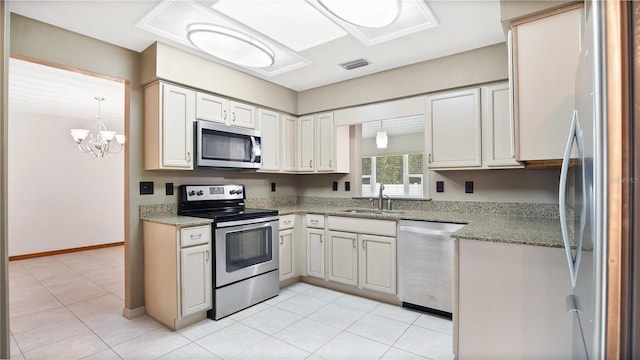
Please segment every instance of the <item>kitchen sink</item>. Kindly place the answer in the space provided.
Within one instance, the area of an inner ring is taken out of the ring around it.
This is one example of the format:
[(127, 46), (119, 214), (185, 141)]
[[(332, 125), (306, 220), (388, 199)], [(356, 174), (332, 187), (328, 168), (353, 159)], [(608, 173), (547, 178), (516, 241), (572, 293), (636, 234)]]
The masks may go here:
[(396, 216), (405, 213), (401, 211), (387, 210), (365, 209), (351, 209), (349, 210), (344, 210), (344, 212), (356, 214), (362, 214), (381, 215)]

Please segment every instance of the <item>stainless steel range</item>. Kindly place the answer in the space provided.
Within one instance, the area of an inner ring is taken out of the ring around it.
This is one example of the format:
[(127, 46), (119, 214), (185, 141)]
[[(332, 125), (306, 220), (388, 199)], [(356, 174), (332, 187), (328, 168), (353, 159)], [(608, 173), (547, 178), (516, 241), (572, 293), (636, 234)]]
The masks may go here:
[(213, 290), (214, 308), (208, 312), (208, 317), (216, 320), (275, 296), (279, 293), (278, 257), (279, 253), (277, 238), (279, 216), (277, 210), (257, 209), (245, 209), (245, 185), (180, 185), (179, 190), (181, 195), (177, 213), (181, 215), (214, 219), (213, 228)]

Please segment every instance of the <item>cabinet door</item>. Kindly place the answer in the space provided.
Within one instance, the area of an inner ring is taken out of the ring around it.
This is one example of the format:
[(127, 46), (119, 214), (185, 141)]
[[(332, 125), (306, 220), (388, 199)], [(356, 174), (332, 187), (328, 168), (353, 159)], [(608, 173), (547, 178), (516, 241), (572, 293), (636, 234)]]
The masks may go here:
[(233, 101), (230, 101), (229, 104), (230, 115), (229, 124), (231, 125), (244, 127), (249, 128), (256, 128), (256, 108), (250, 105)]
[(275, 112), (263, 109), (258, 110), (259, 127), (261, 134), (262, 160), (262, 165), (261, 170), (270, 171), (276, 171), (280, 170), (280, 146), (281, 141), (280, 136), (280, 115)]
[(428, 154), (428, 165), (430, 169), (445, 168), (481, 167), (481, 124), (479, 88), (445, 92), (427, 97), (425, 116), (427, 120), (427, 128), (425, 132)]
[(210, 243), (208, 244), (185, 248), (180, 250), (181, 309), (181, 315), (182, 317), (212, 308), (212, 269)]
[(198, 119), (222, 123), (226, 123), (229, 117), (229, 102), (227, 99), (200, 92), (196, 92), (196, 118)]
[(514, 47), (515, 111), (519, 129), (519, 160), (542, 160), (562, 158), (571, 124), (574, 107), (575, 75), (580, 52), (582, 15), (582, 7), (541, 17), (515, 25), (513, 29)]
[(505, 83), (483, 87), (483, 91), (482, 95), (483, 101), (483, 144), (485, 164), (488, 167), (523, 167), (516, 159), (516, 132), (514, 119), (511, 113), (511, 102), (509, 85), (506, 81)]
[(318, 229), (307, 229), (307, 275), (324, 279), (325, 275), (325, 265), (324, 230)]
[(358, 253), (357, 248), (358, 238), (357, 234), (341, 232), (331, 231), (328, 233), (329, 239), (329, 251), (328, 274), (327, 273), (328, 280), (350, 285), (358, 286)]
[(294, 261), (293, 257), (294, 255), (293, 246), (294, 242), (293, 237), (293, 229), (288, 229), (279, 231), (279, 244), (280, 242), (279, 251), (279, 267), (280, 279), (281, 281), (290, 278), (294, 276)]
[(314, 117), (311, 115), (298, 118), (297, 155), (298, 166), (297, 167), (298, 171), (306, 172), (314, 170), (314, 151), (315, 153), (314, 144), (315, 133), (314, 124)]
[(296, 157), (297, 129), (297, 125), (298, 119), (295, 117), (286, 115), (282, 117), (281, 124), (281, 169), (285, 171), (296, 171)]
[(192, 153), (193, 149), (193, 121), (195, 120), (194, 91), (168, 84), (162, 84), (162, 92), (163, 96), (162, 101), (162, 166), (168, 168), (193, 169)]
[(315, 153), (316, 165), (316, 171), (334, 171), (334, 151), (335, 147), (334, 140), (334, 135), (335, 131), (333, 113), (316, 114), (316, 131), (315, 135), (316, 151)]
[(359, 234), (360, 250), (360, 257), (359, 286), (362, 288), (392, 294), (396, 294), (396, 238)]

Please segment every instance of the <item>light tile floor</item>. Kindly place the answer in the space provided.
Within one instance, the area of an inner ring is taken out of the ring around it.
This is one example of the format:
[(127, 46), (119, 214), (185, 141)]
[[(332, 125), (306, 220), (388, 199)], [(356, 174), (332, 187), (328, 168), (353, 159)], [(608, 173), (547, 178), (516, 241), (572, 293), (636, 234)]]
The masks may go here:
[(218, 321), (205, 320), (177, 332), (171, 331), (145, 315), (128, 321), (122, 315), (124, 294), (123, 267), (123, 246), (24, 260), (9, 262), (11, 347), (12, 359), (308, 359), (451, 359), (452, 337), (451, 321), (419, 312), (299, 282), (282, 290), (279, 296)]

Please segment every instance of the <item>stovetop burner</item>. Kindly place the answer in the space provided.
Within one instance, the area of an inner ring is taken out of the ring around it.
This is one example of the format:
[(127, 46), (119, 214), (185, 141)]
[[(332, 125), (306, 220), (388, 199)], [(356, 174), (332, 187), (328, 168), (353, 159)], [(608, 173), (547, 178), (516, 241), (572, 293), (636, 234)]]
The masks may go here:
[(244, 185), (182, 185), (179, 187), (180, 199), (178, 206), (178, 214), (181, 215), (213, 219), (217, 222), (230, 221), (249, 219), (255, 219), (263, 217), (278, 216), (278, 210), (266, 209), (245, 208), (245, 190)]

